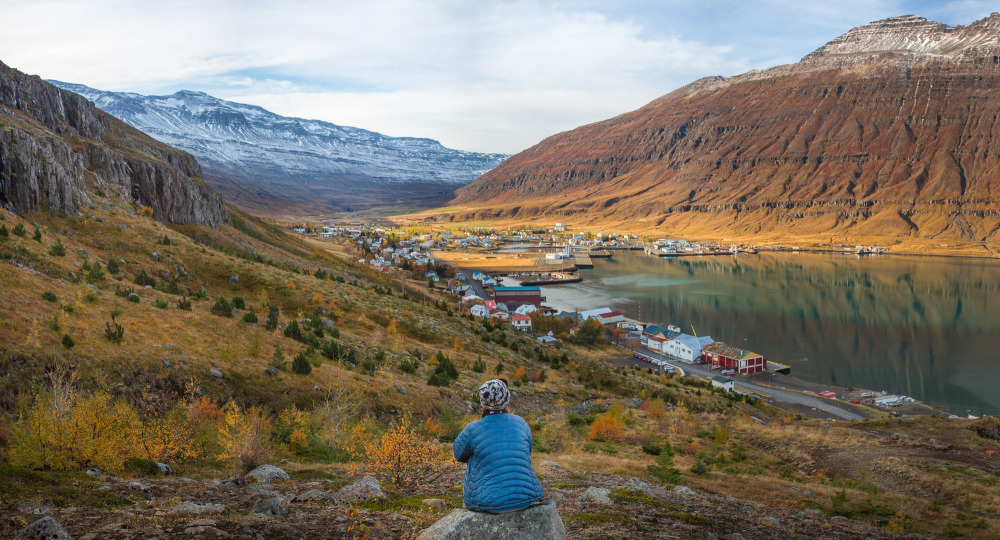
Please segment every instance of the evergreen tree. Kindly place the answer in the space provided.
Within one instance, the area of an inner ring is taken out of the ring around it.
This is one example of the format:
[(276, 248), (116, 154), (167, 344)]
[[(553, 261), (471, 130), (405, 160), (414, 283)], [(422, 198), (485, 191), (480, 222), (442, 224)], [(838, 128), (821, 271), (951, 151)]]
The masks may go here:
[(307, 375), (312, 372), (312, 367), (308, 360), (304, 354), (300, 352), (294, 359), (292, 365), (292, 371), (297, 374), (303, 375)]
[(33, 234), (33, 238), (35, 241), (40, 243), (42, 239), (42, 235), (39, 229), (36, 227)]

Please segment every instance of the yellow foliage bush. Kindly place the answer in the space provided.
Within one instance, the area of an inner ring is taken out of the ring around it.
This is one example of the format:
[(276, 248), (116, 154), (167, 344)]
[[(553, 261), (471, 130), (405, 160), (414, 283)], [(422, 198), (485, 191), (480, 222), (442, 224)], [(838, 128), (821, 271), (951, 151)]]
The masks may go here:
[(372, 438), (362, 442), (352, 453), (352, 457), (357, 461), (359, 469), (401, 487), (411, 486), (420, 481), (430, 474), (441, 472), (449, 466), (448, 455), (437, 446), (421, 439), (411, 426), (408, 418), (404, 417), (378, 439)]
[(625, 423), (618, 417), (612, 415), (610, 409), (609, 412), (598, 417), (591, 425), (591, 429), (589, 435), (589, 439), (597, 441), (606, 441), (621, 442), (624, 438)]
[(199, 454), (196, 439), (196, 431), (185, 409), (179, 408), (164, 416), (136, 423), (132, 430), (134, 449), (138, 452), (137, 456), (161, 462), (172, 462), (189, 459), (195, 457)]
[(8, 459), (11, 465), (38, 469), (69, 470), (90, 467), (96, 467), (111, 471), (121, 470), (128, 454), (122, 450), (133, 448), (134, 427), (140, 423), (138, 416), (131, 407), (101, 392), (90, 396), (65, 400), (50, 395), (38, 397), (20, 416), (12, 429)]
[(243, 472), (248, 472), (268, 461), (271, 452), (270, 425), (268, 419), (262, 411), (255, 408), (244, 410), (230, 400), (223, 409), (223, 416), (218, 435), (222, 448), (221, 458), (228, 461), (234, 468)]
[(148, 206), (143, 206), (141, 210), (142, 215), (146, 217), (153, 217), (154, 213), (154, 211), (151, 207), (147, 205)]

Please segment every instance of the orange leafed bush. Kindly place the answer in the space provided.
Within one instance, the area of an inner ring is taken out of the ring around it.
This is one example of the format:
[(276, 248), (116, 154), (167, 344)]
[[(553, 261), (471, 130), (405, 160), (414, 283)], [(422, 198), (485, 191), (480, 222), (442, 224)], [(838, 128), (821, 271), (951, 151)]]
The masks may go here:
[(149, 206), (143, 206), (141, 210), (141, 212), (144, 216), (149, 217), (153, 217), (154, 213), (153, 209)]
[(522, 367), (518, 367), (515, 371), (513, 379), (520, 379), (524, 378), (525, 373), (525, 369)]
[(648, 416), (654, 419), (661, 420), (666, 416), (667, 408), (663, 401), (658, 399), (647, 399), (640, 405), (639, 410), (646, 412)]
[(365, 471), (400, 487), (408, 487), (414, 485), (429, 474), (442, 471), (448, 466), (447, 454), (431, 443), (421, 439), (411, 426), (408, 418), (404, 417), (382, 436), (362, 442), (352, 453), (353, 458), (358, 462), (358, 466)]
[(596, 441), (606, 441), (621, 442), (624, 438), (624, 432), (625, 426), (624, 422), (614, 415), (608, 414), (600, 416), (592, 423), (589, 438)]

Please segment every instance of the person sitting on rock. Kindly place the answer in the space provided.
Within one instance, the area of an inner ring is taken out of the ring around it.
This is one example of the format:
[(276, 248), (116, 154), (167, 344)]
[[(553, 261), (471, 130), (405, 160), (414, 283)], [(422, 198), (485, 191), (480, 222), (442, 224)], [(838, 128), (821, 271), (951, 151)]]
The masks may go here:
[(542, 498), (543, 489), (533, 470), (530, 458), (532, 447), (532, 437), (530, 428), (522, 418), (508, 412), (510, 393), (507, 383), (502, 379), (489, 379), (479, 388), (480, 402), (483, 408), (482, 418), (467, 425), (453, 443), (454, 456), (460, 462), (467, 463), (464, 485), (464, 502), (467, 509), (491, 512), (503, 512), (523, 509)]

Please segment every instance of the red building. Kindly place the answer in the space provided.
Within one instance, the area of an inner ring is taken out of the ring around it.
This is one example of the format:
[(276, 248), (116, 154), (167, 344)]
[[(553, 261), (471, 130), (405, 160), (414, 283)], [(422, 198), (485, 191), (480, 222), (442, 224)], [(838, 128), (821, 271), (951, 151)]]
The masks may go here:
[(498, 303), (504, 303), (511, 311), (522, 305), (531, 304), (537, 307), (541, 307), (542, 298), (540, 288), (536, 286), (532, 287), (496, 287), (494, 290), (494, 300)]
[(702, 359), (707, 363), (718, 366), (724, 369), (733, 369), (740, 374), (750, 374), (765, 371), (767, 359), (757, 353), (728, 345), (723, 342), (715, 342), (702, 347)]

